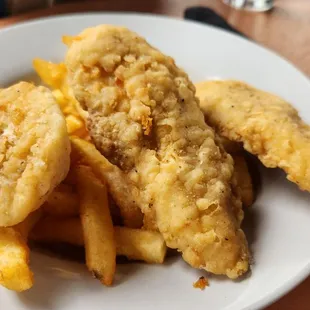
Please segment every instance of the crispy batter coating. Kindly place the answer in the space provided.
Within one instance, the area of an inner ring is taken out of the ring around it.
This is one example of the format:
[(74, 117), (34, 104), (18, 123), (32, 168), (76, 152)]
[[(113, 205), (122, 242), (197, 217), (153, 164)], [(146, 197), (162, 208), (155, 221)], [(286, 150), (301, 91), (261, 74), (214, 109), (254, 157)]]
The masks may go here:
[(176, 66), (173, 59), (164, 55), (152, 47), (142, 38), (125, 28), (103, 25), (82, 32), (71, 44), (66, 57), (69, 84), (76, 98), (89, 112), (88, 126), (91, 135), (98, 149), (112, 162), (123, 170), (139, 190), (141, 198), (141, 208), (146, 217), (154, 210), (156, 214), (156, 223), (168, 246), (179, 250), (187, 262), (194, 267), (235, 278), (247, 271), (249, 255), (246, 239), (233, 212), (233, 203), (241, 205), (240, 199), (232, 199), (230, 182), (233, 174), (233, 162), (231, 157), (215, 143), (213, 130), (206, 124), (195, 97), (195, 89), (185, 73)]
[(300, 189), (310, 191), (310, 167), (308, 163), (308, 158), (310, 158), (310, 133), (309, 126), (302, 121), (297, 112), (293, 107), (282, 99), (274, 95), (261, 91), (241, 82), (240, 81), (207, 81), (196, 85), (201, 107), (205, 115), (208, 122), (215, 127), (220, 134), (234, 141), (243, 142), (244, 148), (251, 153), (257, 156), (266, 167), (273, 168), (278, 167), (283, 169), (287, 174), (287, 178), (298, 185)]
[(44, 87), (37, 87), (24, 81), (5, 89), (0, 90), (0, 226), (9, 226), (17, 224), (26, 218), (29, 213), (40, 207), (50, 193), (65, 177), (69, 168), (69, 161), (70, 145), (64, 118), (50, 91)]

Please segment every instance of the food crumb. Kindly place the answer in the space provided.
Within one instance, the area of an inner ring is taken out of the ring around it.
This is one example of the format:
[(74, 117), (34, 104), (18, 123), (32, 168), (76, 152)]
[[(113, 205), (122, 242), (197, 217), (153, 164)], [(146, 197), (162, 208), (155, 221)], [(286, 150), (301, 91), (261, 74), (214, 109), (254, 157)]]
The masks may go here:
[(205, 288), (205, 287), (209, 286), (209, 284), (208, 279), (203, 276), (201, 276), (197, 281), (193, 283), (193, 287), (196, 288), (200, 288), (198, 289), (204, 290)]

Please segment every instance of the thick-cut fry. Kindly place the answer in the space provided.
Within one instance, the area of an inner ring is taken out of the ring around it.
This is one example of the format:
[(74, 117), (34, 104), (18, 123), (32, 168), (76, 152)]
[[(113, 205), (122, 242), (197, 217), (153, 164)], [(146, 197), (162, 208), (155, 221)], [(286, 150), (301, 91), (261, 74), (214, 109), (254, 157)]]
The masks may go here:
[[(61, 218), (79, 216), (79, 201), (77, 193), (73, 189), (72, 184), (76, 183), (76, 173), (75, 168), (72, 168), (68, 176), (65, 181), (70, 184), (61, 183), (54, 191), (51, 195), (46, 203), (42, 207), (46, 215), (56, 216)], [(112, 197), (108, 194), (109, 205), (110, 211), (114, 225), (119, 225), (123, 223), (120, 212), (119, 208), (114, 201)]]
[(66, 35), (62, 36), (62, 41), (65, 45), (70, 46), (74, 40), (78, 40), (79, 39), (78, 36), (71, 36)]
[(24, 239), (19, 232), (19, 231), (11, 227), (5, 228), (1, 227), (0, 230), (0, 284), (8, 289), (13, 290), (19, 292), (29, 289), (33, 286), (33, 275), (30, 269), (28, 264), (29, 260), (29, 249)]
[(40, 210), (37, 210), (29, 215), (23, 222), (13, 227), (0, 227), (0, 284), (8, 289), (20, 292), (29, 289), (33, 286), (33, 274), (29, 266), (29, 249), (27, 245), (27, 241), (28, 233), (39, 219), (41, 214)]
[(67, 184), (61, 183), (50, 195), (47, 201), (44, 205), (43, 208), (46, 214), (57, 216), (63, 217), (76, 216), (80, 215), (79, 214), (79, 200), (77, 194), (74, 192), (73, 187)]
[[(116, 243), (116, 247), (117, 255), (123, 255), (130, 259), (142, 261), (149, 263), (162, 263), (164, 260), (167, 248), (161, 234), (157, 232), (131, 228), (115, 226), (114, 231)], [(62, 242), (80, 246), (84, 245), (83, 235), (81, 223), (79, 218), (59, 219), (51, 217), (48, 217), (40, 220), (31, 233), (30, 238), (33, 240), (45, 243), (53, 243)]]
[(249, 207), (253, 204), (254, 198), (254, 193), (252, 181), (248, 168), (248, 166), (246, 160), (242, 154), (237, 155), (237, 154), (232, 155), (232, 156), (234, 160), (234, 175), (240, 192), (239, 193), (241, 197), (242, 202), (245, 207)]
[(39, 76), (46, 84), (54, 89), (59, 89), (63, 85), (63, 81), (66, 74), (66, 68), (64, 64), (63, 63), (57, 64), (50, 62), (47, 61), (42, 59), (37, 58), (33, 60), (33, 66), (36, 72)]
[(132, 229), (124, 227), (115, 227), (115, 235), (117, 247), (117, 255), (123, 255), (130, 259), (137, 260), (141, 260), (150, 263), (163, 263), (166, 253), (167, 249), (163, 238), (160, 233), (156, 232), (137, 229)]
[(106, 181), (109, 188), (109, 192), (119, 207), (123, 218), (125, 226), (133, 228), (141, 228), (143, 217), (141, 211), (138, 206), (137, 200), (139, 199), (138, 191), (119, 168), (108, 161), (96, 148), (93, 144), (76, 137), (71, 137), (71, 142), (73, 150), (81, 155), (82, 161), (91, 167), (98, 178), (103, 181)]
[(80, 199), (80, 214), (85, 244), (86, 260), (86, 264), (88, 268), (96, 278), (106, 285), (111, 285), (114, 277), (116, 265), (116, 248), (113, 225), (109, 209), (106, 186), (95, 177), (90, 167), (80, 166), (77, 169), (77, 186)]
[(70, 114), (67, 116), (66, 117), (67, 129), (69, 134), (72, 134), (77, 131), (83, 128), (84, 124), (82, 120), (74, 115)]

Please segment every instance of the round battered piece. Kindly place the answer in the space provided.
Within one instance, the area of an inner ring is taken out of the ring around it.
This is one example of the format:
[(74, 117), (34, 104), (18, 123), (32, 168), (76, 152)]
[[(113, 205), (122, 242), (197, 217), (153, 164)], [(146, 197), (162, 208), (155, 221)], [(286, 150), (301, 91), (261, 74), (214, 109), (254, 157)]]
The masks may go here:
[(12, 226), (24, 220), (29, 213), (40, 207), (50, 193), (64, 178), (68, 174), (69, 164), (70, 144), (64, 118), (51, 92), (45, 87), (36, 87), (29, 83), (21, 82), (6, 89), (0, 89), (0, 226)]

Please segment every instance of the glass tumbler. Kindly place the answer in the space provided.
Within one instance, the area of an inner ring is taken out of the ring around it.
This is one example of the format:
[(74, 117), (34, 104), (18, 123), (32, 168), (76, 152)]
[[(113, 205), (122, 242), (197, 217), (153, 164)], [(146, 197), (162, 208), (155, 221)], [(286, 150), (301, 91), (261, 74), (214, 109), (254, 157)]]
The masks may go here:
[(238, 9), (242, 9), (252, 11), (261, 12), (270, 10), (273, 6), (273, 0), (223, 0), (224, 3), (231, 6), (232, 7)]

